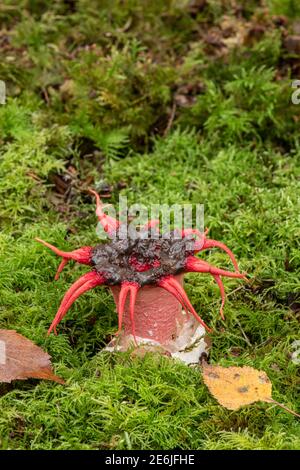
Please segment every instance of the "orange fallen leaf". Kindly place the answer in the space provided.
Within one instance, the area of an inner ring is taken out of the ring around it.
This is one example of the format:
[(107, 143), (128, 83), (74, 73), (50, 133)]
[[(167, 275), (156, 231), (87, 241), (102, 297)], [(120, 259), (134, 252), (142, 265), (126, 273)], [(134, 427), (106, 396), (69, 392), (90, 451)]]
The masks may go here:
[(14, 380), (22, 380), (30, 378), (34, 378), (50, 380), (63, 384), (65, 383), (63, 379), (54, 374), (52, 368), (49, 355), (31, 341), (13, 330), (8, 330), (0, 329), (0, 382), (5, 382), (9, 383)]
[(203, 379), (209, 390), (221, 405), (231, 410), (236, 410), (245, 405), (251, 404), (258, 401), (262, 401), (272, 403), (279, 406), (295, 416), (300, 417), (300, 415), (291, 410), (280, 403), (272, 399), (272, 383), (265, 372), (248, 366), (240, 367), (231, 367), (211, 366), (204, 362), (202, 365)]
[(238, 409), (239, 407), (259, 401), (268, 401), (271, 397), (272, 389), (272, 385), (265, 372), (256, 370), (251, 367), (246, 366), (242, 367), (230, 367), (226, 368), (219, 366), (204, 365), (203, 370), (203, 378), (205, 383), (215, 398), (225, 407), (232, 410)]

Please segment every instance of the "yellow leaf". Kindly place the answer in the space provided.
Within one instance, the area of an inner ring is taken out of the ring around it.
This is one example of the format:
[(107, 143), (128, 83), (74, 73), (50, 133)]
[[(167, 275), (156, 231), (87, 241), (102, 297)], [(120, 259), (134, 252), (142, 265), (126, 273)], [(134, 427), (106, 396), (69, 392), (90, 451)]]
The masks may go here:
[(240, 367), (230, 367), (226, 368), (219, 366), (212, 366), (207, 364), (203, 366), (203, 379), (212, 394), (218, 401), (223, 406), (231, 410), (235, 410), (243, 406), (259, 401), (272, 401), (272, 386), (271, 382), (264, 371), (260, 371), (248, 366)]

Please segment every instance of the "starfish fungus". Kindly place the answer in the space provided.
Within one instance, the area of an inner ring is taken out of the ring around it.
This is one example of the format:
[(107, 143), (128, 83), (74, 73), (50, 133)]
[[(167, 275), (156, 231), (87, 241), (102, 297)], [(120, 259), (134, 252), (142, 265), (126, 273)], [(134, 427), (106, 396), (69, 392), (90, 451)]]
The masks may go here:
[[(221, 277), (246, 279), (244, 274), (240, 273), (235, 257), (228, 247), (221, 242), (207, 238), (207, 230), (204, 234), (195, 229), (175, 230), (166, 237), (160, 236), (157, 228), (158, 237), (151, 237), (151, 231), (158, 223), (157, 219), (140, 228), (139, 236), (122, 238), (118, 237), (118, 231), (122, 230), (122, 224), (116, 219), (105, 214), (99, 195), (95, 191), (89, 190), (96, 198), (96, 213), (104, 231), (110, 236), (110, 241), (93, 246), (86, 246), (70, 252), (63, 251), (37, 237), (36, 240), (49, 248), (62, 259), (55, 276), (56, 280), (65, 266), (70, 260), (91, 266), (92, 270), (81, 276), (69, 289), (64, 296), (54, 319), (47, 333), (53, 331), (56, 335), (56, 328), (77, 298), (87, 291), (101, 285), (110, 286), (117, 305), (118, 321), (118, 336), (124, 327), (126, 332), (131, 334), (137, 344), (137, 336), (156, 340), (160, 343), (165, 342), (176, 334), (176, 329), (181, 320), (182, 307), (187, 317), (190, 313), (197, 323), (201, 324), (207, 331), (211, 331), (193, 307), (183, 287), (183, 274), (191, 272), (204, 273), (213, 276), (219, 288), (221, 297), (220, 315), (224, 319), (225, 290)], [(216, 247), (222, 249), (228, 254), (234, 267), (234, 271), (223, 270), (195, 256), (197, 253)]]

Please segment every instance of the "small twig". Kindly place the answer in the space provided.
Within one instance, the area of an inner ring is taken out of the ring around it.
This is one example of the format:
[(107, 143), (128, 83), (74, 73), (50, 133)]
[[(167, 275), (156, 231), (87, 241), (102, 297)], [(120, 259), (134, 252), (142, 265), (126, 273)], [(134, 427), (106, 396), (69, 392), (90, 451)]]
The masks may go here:
[(252, 347), (252, 345), (249, 339), (245, 333), (239, 321), (236, 318), (236, 323), (237, 323), (240, 329), (245, 340), (248, 345), (248, 346)]
[(278, 406), (280, 407), (291, 414), (299, 418), (300, 418), (300, 415), (294, 411), (290, 409), (284, 405), (271, 398), (266, 398), (268, 399), (264, 400), (270, 403), (273, 403)]
[(240, 290), (244, 288), (244, 285), (242, 285), (238, 287), (227, 294), (227, 298), (228, 297)]
[(261, 343), (255, 346), (256, 349), (261, 348), (261, 347), (266, 345), (272, 342), (273, 340), (273, 338), (271, 337), (269, 338), (268, 338)]
[(201, 370), (203, 371), (203, 370), (207, 365), (208, 367), (208, 354), (204, 351), (203, 351), (200, 356), (198, 361), (198, 365)]
[(176, 111), (176, 104), (174, 101), (172, 108), (170, 116), (168, 122), (167, 126), (164, 132), (164, 136), (166, 136), (170, 130), (171, 127), (173, 123)]
[(46, 87), (43, 87), (42, 90), (45, 100), (48, 106), (50, 103), (50, 101), (47, 89)]

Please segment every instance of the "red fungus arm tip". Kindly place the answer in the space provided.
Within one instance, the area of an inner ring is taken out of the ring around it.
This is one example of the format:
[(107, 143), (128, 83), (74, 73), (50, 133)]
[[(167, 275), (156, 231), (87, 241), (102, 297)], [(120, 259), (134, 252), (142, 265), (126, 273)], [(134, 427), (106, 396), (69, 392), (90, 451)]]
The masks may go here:
[(135, 321), (134, 316), (136, 299), (138, 290), (139, 290), (139, 285), (135, 283), (132, 283), (130, 286), (130, 317), (132, 330), (132, 334), (134, 339), (135, 345), (138, 346), (135, 330)]
[(247, 280), (246, 276), (239, 272), (233, 272), (221, 269), (214, 266), (210, 264), (203, 260), (201, 260), (193, 256), (188, 256), (186, 262), (186, 272), (194, 272), (209, 273), (213, 275), (223, 276), (228, 277), (235, 278), (239, 278)]
[(222, 301), (220, 309), (220, 314), (222, 319), (225, 320), (224, 313), (224, 311), (223, 311), (226, 299), (226, 296), (224, 286), (222, 281), (219, 275), (212, 274), (215, 280), (218, 285), (220, 291), (221, 297), (221, 301)]
[(117, 336), (121, 333), (123, 321), (123, 317), (127, 295), (129, 290), (129, 286), (125, 283), (122, 283), (118, 301), (118, 330), (116, 334)]
[(182, 232), (182, 237), (185, 237), (191, 235), (196, 235), (194, 236), (198, 238), (195, 238), (194, 248), (194, 252), (196, 253), (200, 251), (203, 247), (205, 240), (205, 236), (207, 232), (207, 230), (203, 233), (202, 233), (197, 229), (187, 228), (189, 229), (183, 229)]
[(226, 245), (221, 242), (215, 240), (209, 239), (205, 239), (202, 249), (203, 250), (204, 250), (217, 247), (218, 248), (219, 248), (226, 252), (229, 256), (231, 260), (236, 271), (239, 272), (238, 264), (232, 252)]
[(59, 279), (60, 274), (68, 262), (69, 260), (65, 258), (63, 258), (57, 269), (54, 279), (57, 280)]
[(143, 229), (141, 230), (146, 230), (154, 228), (156, 228), (157, 231), (158, 229), (157, 225), (159, 225), (160, 221), (157, 219), (153, 219), (151, 220), (146, 223), (141, 227)]
[(78, 279), (69, 289), (66, 293), (62, 301), (54, 319), (48, 331), (48, 336), (53, 329), (56, 335), (56, 328), (76, 299), (85, 292), (99, 285), (104, 284), (105, 278), (94, 270), (85, 274)]
[(99, 194), (95, 191), (89, 188), (88, 191), (95, 196), (96, 200), (96, 214), (105, 232), (107, 232), (110, 236), (114, 236), (117, 230), (120, 225), (120, 222), (116, 219), (107, 215), (103, 212), (103, 205), (100, 198)]
[(126, 301), (128, 293), (130, 293), (130, 317), (132, 329), (132, 332), (136, 347), (138, 344), (136, 338), (135, 330), (134, 311), (137, 294), (140, 287), (137, 283), (130, 282), (124, 281), (121, 286), (119, 297), (118, 306), (118, 330), (116, 335), (119, 335), (122, 329), (123, 317), (125, 306)]
[(77, 262), (82, 264), (91, 265), (92, 247), (88, 246), (83, 247), (79, 249), (68, 252), (63, 251), (54, 246), (47, 242), (39, 238), (35, 238), (35, 240), (47, 247), (51, 249), (54, 253), (63, 258), (58, 268), (55, 276), (55, 280), (59, 279), (59, 275), (69, 260), (73, 260)]
[(191, 303), (185, 291), (181, 285), (177, 281), (173, 276), (168, 276), (159, 280), (157, 283), (158, 286), (163, 288), (169, 292), (176, 297), (176, 299), (180, 302), (184, 309), (187, 309), (196, 319), (208, 332), (213, 332), (205, 323), (197, 313)]

